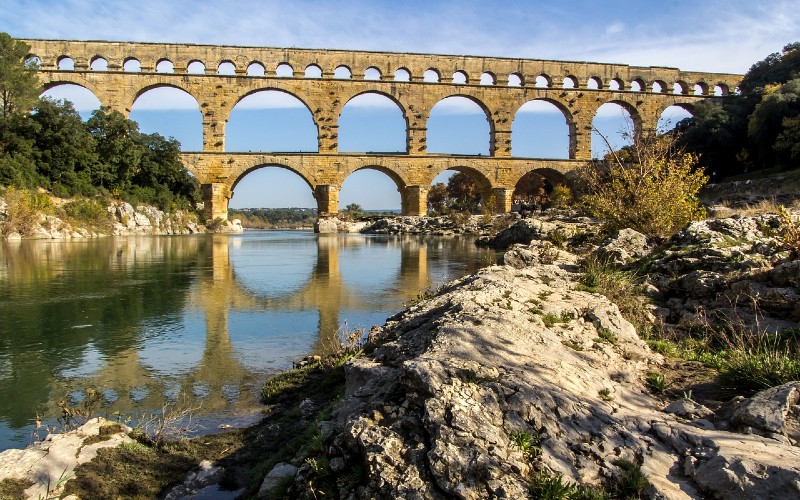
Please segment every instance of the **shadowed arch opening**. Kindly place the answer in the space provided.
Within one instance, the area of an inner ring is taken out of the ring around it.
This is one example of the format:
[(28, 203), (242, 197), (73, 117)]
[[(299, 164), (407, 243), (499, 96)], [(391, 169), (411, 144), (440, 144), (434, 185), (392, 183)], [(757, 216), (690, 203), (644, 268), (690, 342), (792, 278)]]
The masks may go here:
[(645, 84), (643, 80), (637, 78), (637, 79), (632, 80), (630, 86), (630, 90), (636, 92), (641, 92), (645, 88)]
[(507, 86), (512, 87), (520, 87), (524, 84), (523, 79), (521, 75), (517, 73), (513, 73), (508, 76), (508, 81)]
[(657, 131), (660, 133), (665, 133), (675, 129), (675, 128), (680, 121), (694, 116), (691, 111), (691, 108), (687, 105), (682, 105), (678, 104), (667, 107), (660, 115), (657, 126)]
[(512, 156), (517, 157), (547, 158), (568, 159), (570, 155), (570, 130), (567, 111), (546, 100), (539, 99), (525, 103), (516, 112), (512, 126)]
[(484, 107), (475, 100), (461, 96), (451, 96), (441, 100), (432, 108), (427, 123), (427, 152), (432, 153), (442, 153), (472, 155), (490, 155), (491, 128), (487, 112)]
[(440, 76), (437, 70), (433, 69), (429, 69), (424, 72), (423, 77), (423, 82), (434, 83), (438, 83), (440, 80)]
[(375, 165), (370, 165), (358, 169), (347, 176), (342, 185), (339, 195), (339, 208), (340, 214), (348, 205), (356, 204), (365, 210), (377, 210), (400, 211), (402, 203), (401, 190), (406, 186), (399, 175), (386, 167)]
[(707, 84), (703, 82), (698, 82), (700, 83), (695, 84), (693, 88), (693, 94), (696, 95), (707, 95), (709, 89)]
[(624, 86), (622, 80), (618, 78), (613, 79), (609, 81), (608, 89), (614, 91), (618, 91), (623, 90)]
[(294, 76), (294, 71), (291, 65), (285, 63), (281, 63), (276, 66), (275, 73), (276, 77), (286, 78), (290, 78)]
[(729, 95), (730, 91), (728, 86), (724, 84), (718, 84), (714, 86), (713, 92), (715, 96), (725, 96)]
[(481, 76), (480, 81), (480, 85), (486, 85), (490, 86), (496, 84), (496, 78), (494, 74), (490, 72), (484, 72)]
[(367, 92), (355, 96), (346, 103), (339, 118), (339, 152), (390, 152), (394, 153), (407, 151), (407, 123), (402, 109), (398, 103), (386, 95), (375, 92)]
[(478, 213), (485, 204), (491, 201), (491, 182), (480, 172), (469, 167), (459, 166), (454, 166), (438, 173), (432, 181), (428, 194), (428, 213), (444, 214), (453, 211)]
[(463, 71), (460, 70), (453, 73), (452, 82), (454, 84), (458, 84), (462, 85), (468, 83), (468, 79), (467, 74)]
[(74, 108), (80, 115), (83, 121), (88, 120), (93, 112), (101, 107), (101, 102), (92, 91), (82, 86), (71, 83), (55, 83), (47, 87), (45, 91), (41, 93), (41, 97), (46, 97), (53, 100), (66, 100), (71, 102)]
[(289, 167), (277, 164), (261, 164), (250, 169), (238, 178), (232, 187), (233, 195), (229, 203), (229, 208), (287, 208), (292, 207), (317, 209), (317, 204), (313, 194), (313, 187), (302, 175)]
[(140, 130), (144, 133), (158, 133), (167, 138), (173, 137), (180, 142), (182, 151), (203, 151), (203, 141), (202, 116), (197, 100), (186, 91), (173, 86), (156, 86), (144, 90), (136, 98), (131, 107), (130, 118), (138, 123)]
[(567, 89), (574, 89), (578, 87), (578, 82), (576, 77), (572, 76), (566, 76), (563, 80), (562, 84), (562, 88)]
[(666, 83), (660, 80), (655, 80), (657, 81), (654, 81), (651, 87), (651, 91), (654, 93), (664, 93), (666, 90)]
[(551, 84), (551, 80), (548, 76), (544, 74), (541, 74), (536, 77), (535, 83), (535, 87), (540, 88), (549, 88)]
[(588, 79), (586, 88), (590, 89), (597, 90), (602, 88), (602, 83), (599, 77), (593, 76)]
[(559, 185), (571, 186), (565, 176), (558, 171), (550, 168), (539, 168), (531, 171), (522, 176), (516, 184), (512, 196), (512, 210), (521, 211), (532, 211), (545, 209), (551, 204), (551, 195), (555, 187)]
[(613, 101), (603, 104), (594, 115), (592, 122), (592, 158), (602, 158), (612, 150), (615, 151), (632, 144), (634, 135), (640, 130), (640, 124), (635, 109), (626, 103)]
[(311, 112), (304, 102), (290, 93), (278, 90), (262, 90), (248, 94), (236, 104), (230, 114), (226, 129), (226, 151), (237, 152), (318, 152), (318, 131)]

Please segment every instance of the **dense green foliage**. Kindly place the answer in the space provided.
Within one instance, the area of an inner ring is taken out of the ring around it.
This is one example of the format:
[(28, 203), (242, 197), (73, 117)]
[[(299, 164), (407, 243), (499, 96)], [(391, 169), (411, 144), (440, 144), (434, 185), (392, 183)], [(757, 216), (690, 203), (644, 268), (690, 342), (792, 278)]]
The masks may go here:
[(96, 110), (86, 124), (69, 102), (37, 98), (40, 91), (34, 67), (24, 64), (30, 48), (0, 32), (0, 91), (4, 110), (0, 118), (0, 184), (24, 188), (44, 187), (60, 197), (112, 194), (135, 203), (141, 202), (154, 204), (165, 210), (191, 207), (199, 198), (199, 185), (188, 173), (179, 160), (180, 145), (176, 140), (139, 132), (138, 125), (118, 112), (107, 109)]
[(707, 101), (697, 105), (693, 111), (694, 116), (679, 123), (679, 128), (683, 130), (681, 144), (690, 152), (700, 155), (701, 165), (711, 172), (716, 172), (721, 177), (733, 175), (752, 170), (776, 166), (786, 169), (800, 167), (800, 78), (800, 43), (796, 42), (786, 46), (780, 54), (774, 53), (753, 65), (744, 77), (739, 87), (741, 93), (719, 101)]
[(5, 117), (14, 113), (25, 112), (33, 106), (40, 92), (40, 87), (36, 75), (37, 67), (33, 64), (25, 62), (29, 54), (29, 47), (23, 42), (14, 39), (7, 34), (0, 32), (0, 105), (0, 117)]

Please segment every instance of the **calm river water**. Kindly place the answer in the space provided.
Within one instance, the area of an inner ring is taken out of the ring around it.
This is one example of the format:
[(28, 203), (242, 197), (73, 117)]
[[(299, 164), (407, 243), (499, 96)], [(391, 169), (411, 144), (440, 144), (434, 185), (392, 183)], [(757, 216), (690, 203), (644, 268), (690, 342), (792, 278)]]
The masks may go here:
[(418, 236), (320, 235), (298, 231), (262, 231), (236, 235), (106, 238), (75, 242), (39, 241), (0, 243), (0, 450), (29, 444), (36, 413), (51, 421), (58, 413), (58, 400), (80, 405), (87, 389), (98, 390), (102, 396), (99, 413), (111, 416), (116, 412), (135, 417), (187, 398), (200, 406), (199, 423), (212, 431), (222, 422), (238, 421), (258, 411), (258, 397), (263, 380), (271, 372), (287, 368), (301, 356), (330, 349), (341, 329), (366, 328), (381, 323), (428, 287), (471, 272), (495, 260), (494, 253), (474, 247), (471, 238)]

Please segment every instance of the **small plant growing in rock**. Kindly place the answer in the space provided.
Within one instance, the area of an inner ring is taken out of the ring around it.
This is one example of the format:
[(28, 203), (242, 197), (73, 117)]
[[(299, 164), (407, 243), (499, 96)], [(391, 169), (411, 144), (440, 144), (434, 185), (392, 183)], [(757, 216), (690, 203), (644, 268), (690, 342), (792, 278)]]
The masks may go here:
[(612, 331), (608, 329), (603, 327), (598, 327), (598, 338), (600, 341), (615, 345), (617, 344), (618, 340), (616, 336)]
[(647, 373), (646, 380), (648, 387), (656, 393), (663, 394), (666, 389), (667, 385), (666, 376), (660, 372), (652, 371)]
[(601, 399), (608, 402), (613, 400), (614, 399), (611, 393), (611, 390), (607, 388), (602, 389), (597, 392)]
[(793, 220), (792, 216), (784, 206), (780, 206), (778, 209), (778, 214), (781, 223), (780, 228), (780, 233), (782, 244), (790, 253), (793, 258), (800, 257), (800, 224)]
[(514, 432), (510, 436), (512, 441), (522, 452), (529, 460), (540, 455), (542, 451), (538, 437), (531, 434), (531, 433), (524, 431)]
[(567, 236), (561, 228), (557, 228), (550, 231), (547, 236), (547, 240), (554, 244), (556, 247), (563, 248), (568, 239)]
[(562, 344), (571, 349), (577, 351), (583, 351), (583, 347), (579, 344), (575, 342), (568, 340), (562, 340)]

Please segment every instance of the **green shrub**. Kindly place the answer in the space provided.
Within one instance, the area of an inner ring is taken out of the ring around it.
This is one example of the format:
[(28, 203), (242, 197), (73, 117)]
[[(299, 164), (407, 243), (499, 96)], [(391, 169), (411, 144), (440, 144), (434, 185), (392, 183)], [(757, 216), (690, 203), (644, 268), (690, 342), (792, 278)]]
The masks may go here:
[(633, 324), (641, 336), (650, 329), (650, 325), (645, 299), (641, 292), (641, 287), (637, 282), (636, 273), (619, 269), (590, 255), (583, 263), (583, 273), (580, 278), (581, 289), (606, 296), (610, 301), (617, 305), (625, 318)]
[(562, 184), (557, 184), (553, 189), (553, 190), (550, 194), (550, 202), (553, 207), (561, 208), (562, 207), (569, 206), (572, 202), (573, 195), (570, 188)]
[(676, 149), (673, 136), (636, 136), (632, 146), (624, 150), (610, 153), (604, 161), (596, 162), (586, 170), (585, 180), (590, 192), (583, 199), (584, 205), (592, 214), (605, 221), (610, 229), (631, 228), (656, 239), (666, 239), (691, 221), (701, 219), (705, 213), (696, 195), (708, 179), (697, 166), (698, 156)]
[(62, 208), (68, 219), (77, 227), (83, 227), (88, 229), (107, 232), (111, 230), (113, 226), (113, 220), (111, 215), (108, 211), (105, 203), (99, 200), (91, 199), (79, 199), (65, 204)]
[(38, 223), (42, 214), (48, 212), (52, 208), (52, 204), (47, 196), (43, 194), (23, 189), (17, 189), (13, 187), (9, 187), (4, 194), (7, 206), (5, 219), (0, 224), (0, 228), (3, 234), (8, 234), (13, 232), (17, 232), (23, 236), (30, 235)]

